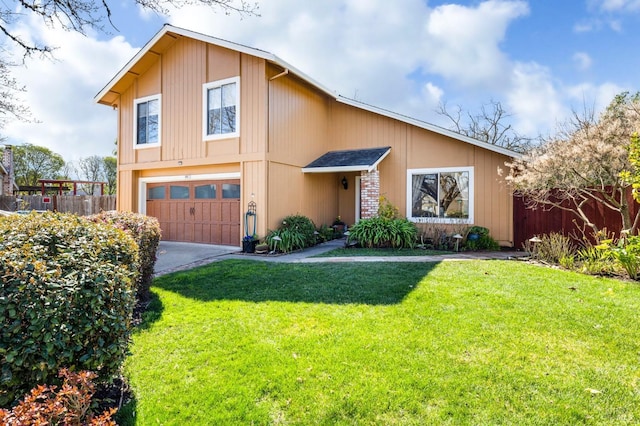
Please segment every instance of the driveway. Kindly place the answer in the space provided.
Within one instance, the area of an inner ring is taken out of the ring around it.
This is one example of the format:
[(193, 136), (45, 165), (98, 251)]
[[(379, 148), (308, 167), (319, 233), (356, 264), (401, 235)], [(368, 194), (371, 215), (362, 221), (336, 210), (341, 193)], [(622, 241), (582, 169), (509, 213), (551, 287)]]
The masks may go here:
[(171, 272), (188, 269), (215, 261), (218, 257), (234, 253), (239, 253), (241, 249), (235, 246), (228, 246), (164, 241), (160, 241), (157, 253), (157, 258), (154, 269), (154, 276), (164, 275)]

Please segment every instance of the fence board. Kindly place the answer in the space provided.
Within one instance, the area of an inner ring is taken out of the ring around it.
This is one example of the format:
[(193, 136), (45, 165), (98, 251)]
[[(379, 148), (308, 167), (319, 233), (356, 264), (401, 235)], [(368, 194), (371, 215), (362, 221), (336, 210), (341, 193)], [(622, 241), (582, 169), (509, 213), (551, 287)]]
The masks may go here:
[(116, 210), (116, 195), (100, 196), (75, 196), (63, 195), (45, 196), (52, 201), (44, 204), (43, 195), (25, 195), (23, 196), (0, 196), (0, 210), (10, 211), (23, 210), (47, 210), (56, 211), (64, 213), (72, 213), (84, 216), (98, 213), (102, 211)]

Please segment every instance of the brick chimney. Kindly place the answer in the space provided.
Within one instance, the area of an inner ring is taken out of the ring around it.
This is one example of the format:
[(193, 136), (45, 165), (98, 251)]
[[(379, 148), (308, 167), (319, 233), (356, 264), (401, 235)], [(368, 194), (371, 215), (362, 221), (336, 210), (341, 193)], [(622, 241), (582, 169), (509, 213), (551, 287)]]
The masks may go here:
[(4, 147), (3, 155), (2, 164), (7, 173), (2, 175), (2, 186), (0, 194), (5, 195), (13, 195), (14, 191), (14, 168), (12, 147), (9, 144)]

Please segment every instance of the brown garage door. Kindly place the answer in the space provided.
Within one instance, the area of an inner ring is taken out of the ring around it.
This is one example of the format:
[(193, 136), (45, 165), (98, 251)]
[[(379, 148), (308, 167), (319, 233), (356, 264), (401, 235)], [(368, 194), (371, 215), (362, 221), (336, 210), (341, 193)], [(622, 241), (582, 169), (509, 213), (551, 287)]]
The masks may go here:
[(192, 242), (240, 246), (240, 180), (218, 180), (213, 181), (154, 183), (147, 184), (147, 215), (158, 218), (163, 233), (162, 240)]

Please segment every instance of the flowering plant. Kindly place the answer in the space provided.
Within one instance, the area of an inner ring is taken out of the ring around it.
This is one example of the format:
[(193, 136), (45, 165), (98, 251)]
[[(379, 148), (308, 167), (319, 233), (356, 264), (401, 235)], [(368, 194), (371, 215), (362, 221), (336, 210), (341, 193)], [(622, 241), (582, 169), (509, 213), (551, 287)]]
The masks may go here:
[(256, 234), (252, 234), (254, 235), (246, 235), (243, 237), (243, 241), (253, 241), (258, 239)]

